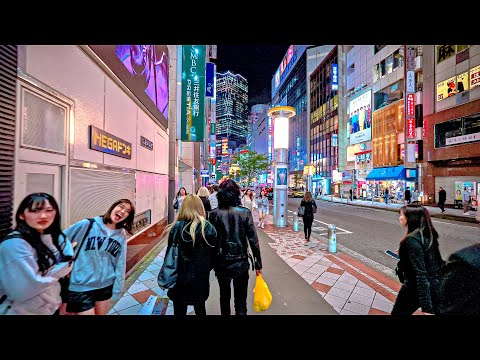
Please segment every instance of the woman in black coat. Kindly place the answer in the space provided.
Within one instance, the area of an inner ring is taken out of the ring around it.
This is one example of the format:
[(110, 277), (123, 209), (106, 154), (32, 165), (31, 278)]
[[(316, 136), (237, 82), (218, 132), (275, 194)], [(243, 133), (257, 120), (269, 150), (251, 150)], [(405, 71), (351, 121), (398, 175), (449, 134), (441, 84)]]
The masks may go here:
[(205, 211), (201, 200), (197, 195), (189, 194), (184, 199), (177, 218), (175, 222), (166, 228), (164, 234), (168, 234), (167, 253), (175, 240), (179, 245), (179, 256), (177, 266), (178, 274), (175, 286), (166, 293), (173, 302), (174, 308), (174, 315), (186, 315), (188, 305), (194, 305), (195, 315), (206, 315), (205, 302), (208, 298), (210, 285), (210, 272), (213, 268), (215, 256), (218, 251), (217, 234), (216, 230), (205, 218)]
[(209, 214), (212, 210), (210, 202), (208, 198), (209, 198), (210, 193), (207, 188), (202, 186), (197, 192), (197, 194), (200, 198), (203, 204), (206, 214), (206, 218), (208, 219)]
[[(220, 252), (215, 265), (215, 274), (218, 280), (220, 292), (220, 306), (222, 315), (230, 315), (231, 283), (233, 282), (235, 315), (247, 315), (247, 301), (249, 274), (249, 257), (252, 261), (257, 275), (261, 274), (262, 264), (258, 239), (253, 220), (252, 214), (250, 210), (240, 205), (240, 187), (231, 179), (227, 179), (220, 184), (217, 196), (218, 197), (219, 207), (213, 210), (210, 215), (210, 220), (216, 229), (218, 234)], [(254, 256), (249, 255), (248, 247)]]
[(399, 220), (402, 225), (408, 228), (407, 234), (401, 239), (399, 249), (399, 261), (396, 271), (402, 284), (391, 313), (393, 315), (410, 315), (420, 308), (423, 313), (433, 314), (438, 312), (437, 303), (445, 262), (440, 255), (438, 240), (438, 234), (433, 226), (429, 213), (423, 206), (415, 205), (409, 205), (401, 207)]
[(314, 218), (314, 213), (316, 213), (317, 207), (315, 202), (312, 198), (312, 195), (310, 191), (307, 191), (304, 196), (299, 206), (303, 206), (305, 210), (304, 212), (303, 219), (305, 238), (306, 241), (309, 242)]

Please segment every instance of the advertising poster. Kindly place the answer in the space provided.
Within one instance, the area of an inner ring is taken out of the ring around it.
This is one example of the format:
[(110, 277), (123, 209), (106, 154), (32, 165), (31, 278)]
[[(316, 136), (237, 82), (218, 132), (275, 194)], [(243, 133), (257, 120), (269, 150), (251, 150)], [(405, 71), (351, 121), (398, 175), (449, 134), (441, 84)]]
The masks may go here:
[(169, 74), (169, 55), (167, 45), (88, 45), (91, 49), (120, 80), (150, 112), (155, 117), (164, 125), (168, 128), (168, 104), (169, 88), (168, 84)]
[(206, 45), (182, 45), (182, 87), (181, 110), (181, 136), (180, 140), (194, 142), (204, 142), (205, 125), (206, 125), (204, 108), (205, 104), (206, 84)]
[(461, 74), (457, 75), (456, 82), (457, 80), (457, 93), (460, 93), (464, 91), (468, 91), (469, 89), (469, 73), (468, 71)]
[(478, 86), (480, 86), (480, 65), (470, 69), (470, 88), (472, 89)]
[(371, 140), (371, 89), (363, 94), (349, 102), (350, 140), (350, 145), (366, 141)]
[(460, 181), (455, 181), (455, 200), (458, 200), (462, 201), (462, 197), (463, 185), (464, 183)]
[(454, 96), (456, 93), (456, 78), (455, 76), (438, 83), (437, 84), (437, 102), (442, 100), (450, 96)]
[(287, 189), (288, 185), (288, 174), (287, 165), (276, 165), (275, 168), (275, 188), (278, 189)]

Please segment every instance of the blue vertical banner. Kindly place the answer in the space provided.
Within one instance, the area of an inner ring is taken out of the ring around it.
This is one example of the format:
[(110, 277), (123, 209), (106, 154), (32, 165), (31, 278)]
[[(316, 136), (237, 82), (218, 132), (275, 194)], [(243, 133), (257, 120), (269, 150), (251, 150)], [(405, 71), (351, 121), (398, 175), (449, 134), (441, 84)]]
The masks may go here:
[(205, 96), (206, 50), (206, 45), (182, 45), (182, 90), (181, 113), (181, 141), (200, 142), (204, 141), (205, 127), (206, 123), (205, 116)]
[(215, 64), (213, 63), (207, 62), (206, 65), (206, 97), (214, 97), (215, 90), (214, 86), (215, 70)]
[(334, 63), (332, 63), (332, 90), (338, 90), (338, 64)]

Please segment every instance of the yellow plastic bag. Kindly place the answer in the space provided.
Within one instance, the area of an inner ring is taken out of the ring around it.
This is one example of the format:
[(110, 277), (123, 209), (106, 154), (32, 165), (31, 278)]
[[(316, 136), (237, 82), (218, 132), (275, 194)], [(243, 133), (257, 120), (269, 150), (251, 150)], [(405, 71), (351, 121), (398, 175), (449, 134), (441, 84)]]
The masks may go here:
[(267, 310), (270, 306), (272, 301), (272, 296), (267, 285), (264, 280), (261, 274), (256, 276), (256, 284), (254, 290), (254, 312), (258, 312)]

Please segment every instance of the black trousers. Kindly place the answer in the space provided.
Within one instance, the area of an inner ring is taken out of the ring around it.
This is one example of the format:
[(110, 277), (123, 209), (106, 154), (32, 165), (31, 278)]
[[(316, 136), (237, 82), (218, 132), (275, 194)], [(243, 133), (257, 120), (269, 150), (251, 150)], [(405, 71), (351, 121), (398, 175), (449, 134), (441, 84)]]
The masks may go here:
[(303, 219), (304, 229), (305, 237), (306, 239), (310, 237), (312, 229), (313, 219), (314, 218), (305, 218)]
[[(178, 301), (173, 301), (174, 312), (174, 316), (183, 316), (187, 314), (187, 312), (188, 304), (184, 302), (180, 301), (176, 300)], [(206, 311), (205, 302), (198, 302), (194, 304), (193, 304), (195, 312), (195, 315), (200, 316), (204, 316), (206, 315)]]
[(395, 302), (392, 310), (391, 315), (404, 316), (413, 314), (419, 307), (418, 293), (414, 289), (408, 288), (403, 284), (400, 289)]
[(230, 315), (231, 313), (230, 305), (231, 293), (231, 283), (233, 279), (234, 301), (235, 313), (237, 315), (247, 315), (247, 300), (248, 284), (249, 276), (248, 271), (239, 276), (232, 279), (230, 278), (218, 278), (218, 280), (220, 291), (220, 301), (221, 315)]
[(444, 202), (439, 202), (438, 204), (440, 208), (442, 211), (443, 213), (444, 209)]

